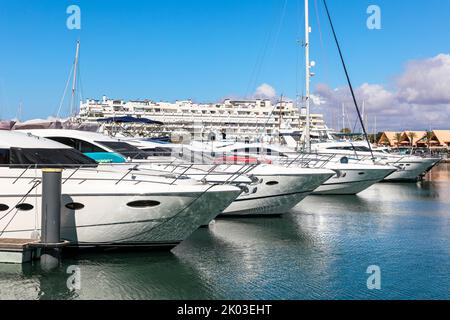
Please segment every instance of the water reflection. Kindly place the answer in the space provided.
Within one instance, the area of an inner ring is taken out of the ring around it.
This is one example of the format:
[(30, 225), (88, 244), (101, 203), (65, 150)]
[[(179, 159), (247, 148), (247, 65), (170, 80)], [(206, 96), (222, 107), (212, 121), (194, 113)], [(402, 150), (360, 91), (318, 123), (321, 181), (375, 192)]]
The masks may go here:
[[(199, 230), (171, 253), (88, 254), (64, 259), (63, 264), (57, 271), (47, 274), (41, 272), (38, 264), (20, 266), (12, 265), (0, 265), (0, 298), (5, 299), (339, 299), (344, 298), (367, 299), (373, 298), (392, 299), (418, 298), (422, 299), (449, 298), (450, 279), (448, 271), (450, 267), (450, 204), (450, 181), (430, 180), (416, 184), (379, 183), (358, 196), (339, 197), (331, 196), (313, 196), (306, 199), (290, 213), (280, 218), (218, 220), (212, 228)], [(366, 268), (373, 264), (379, 265), (383, 273), (382, 290), (374, 292), (366, 289)], [(67, 288), (67, 269), (71, 265), (79, 266), (81, 273), (81, 291), (72, 291)], [(434, 169), (448, 172), (447, 166)]]

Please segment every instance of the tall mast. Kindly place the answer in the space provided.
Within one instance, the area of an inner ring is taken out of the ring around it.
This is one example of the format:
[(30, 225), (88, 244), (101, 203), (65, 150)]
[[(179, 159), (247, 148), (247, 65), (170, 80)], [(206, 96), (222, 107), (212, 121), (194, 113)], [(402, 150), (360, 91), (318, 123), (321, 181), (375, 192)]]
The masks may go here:
[(309, 21), (309, 0), (305, 0), (305, 45), (304, 43), (305, 49), (305, 53), (306, 79), (305, 83), (306, 87), (306, 116), (305, 139), (305, 147), (307, 152), (311, 152), (310, 129), (310, 122), (311, 124), (310, 117), (310, 78), (311, 74), (310, 72), (311, 64), (310, 66), (309, 37), (310, 30)]
[(74, 64), (74, 71), (72, 87), (72, 91), (70, 107), (70, 116), (73, 116), (74, 114), (74, 108), (75, 96), (77, 77), (77, 73), (79, 57), (80, 41), (77, 41), (76, 52)]

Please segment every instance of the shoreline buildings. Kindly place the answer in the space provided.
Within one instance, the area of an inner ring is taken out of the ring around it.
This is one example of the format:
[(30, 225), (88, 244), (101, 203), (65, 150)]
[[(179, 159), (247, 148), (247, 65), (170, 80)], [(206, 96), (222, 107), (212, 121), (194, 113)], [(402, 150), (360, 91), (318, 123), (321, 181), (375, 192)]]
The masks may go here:
[(450, 130), (432, 130), (430, 131), (407, 131), (399, 132), (387, 131), (382, 133), (378, 141), (378, 145), (393, 147), (410, 147), (421, 148), (444, 149), (450, 149)]
[[(100, 119), (127, 116), (138, 118), (145, 118), (164, 123), (159, 129), (160, 133), (169, 134), (175, 131), (184, 131), (191, 134), (200, 134), (204, 136), (213, 133), (219, 134), (226, 131), (227, 137), (235, 137), (253, 139), (264, 135), (268, 136), (280, 134), (285, 130), (301, 132), (306, 125), (306, 113), (299, 109), (293, 101), (274, 101), (261, 99), (249, 100), (235, 100), (227, 99), (220, 103), (195, 103), (191, 100), (181, 100), (173, 103), (167, 102), (156, 102), (149, 100), (142, 100), (126, 101), (119, 99), (111, 99), (103, 96), (102, 100), (88, 99), (80, 104), (79, 120), (83, 122), (92, 122)], [(311, 135), (326, 136), (330, 132), (321, 114), (311, 114)], [(151, 133), (144, 130), (140, 133), (144, 136)]]

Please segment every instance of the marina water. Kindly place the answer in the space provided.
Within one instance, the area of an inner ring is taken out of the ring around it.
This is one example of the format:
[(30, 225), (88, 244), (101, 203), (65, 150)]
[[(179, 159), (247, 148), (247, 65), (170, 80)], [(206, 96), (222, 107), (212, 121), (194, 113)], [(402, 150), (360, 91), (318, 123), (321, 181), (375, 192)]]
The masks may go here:
[[(170, 253), (155, 252), (125, 253), (92, 253), (64, 259), (60, 269), (48, 274), (41, 272), (38, 264), (21, 266), (0, 264), (0, 299), (446, 299), (450, 298), (450, 164), (440, 164), (422, 183), (379, 183), (357, 196), (310, 196), (291, 212), (280, 218), (247, 218), (217, 220), (209, 229), (200, 229)], [(379, 266), (381, 290), (368, 290), (367, 281), (371, 275), (366, 272), (369, 266)]]

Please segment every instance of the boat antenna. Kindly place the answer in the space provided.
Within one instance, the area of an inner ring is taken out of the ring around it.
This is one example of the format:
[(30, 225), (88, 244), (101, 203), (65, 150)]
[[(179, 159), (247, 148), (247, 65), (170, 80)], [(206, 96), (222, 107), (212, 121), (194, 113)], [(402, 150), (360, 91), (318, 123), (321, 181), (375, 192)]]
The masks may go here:
[(345, 62), (340, 46), (334, 27), (329, 10), (327, 4), (326, 0), (323, 0), (327, 15), (332, 31), (334, 38), (340, 57), (346, 77), (351, 93), (352, 97), (357, 113), (364, 135), (369, 147), (371, 154), (372, 158), (374, 158), (372, 147), (369, 141), (367, 132), (361, 115), (353, 88), (349, 75)]

